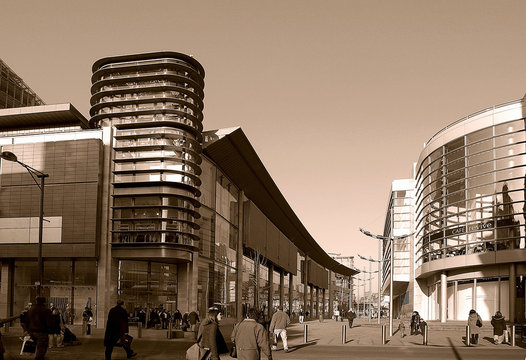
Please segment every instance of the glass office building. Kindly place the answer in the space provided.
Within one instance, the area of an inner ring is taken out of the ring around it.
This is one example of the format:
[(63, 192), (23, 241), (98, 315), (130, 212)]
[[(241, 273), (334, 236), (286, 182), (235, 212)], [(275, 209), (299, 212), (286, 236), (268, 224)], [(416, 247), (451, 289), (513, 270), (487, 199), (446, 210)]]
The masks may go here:
[[(58, 192), (46, 192), (43, 214), (53, 220), (53, 232), (48, 228), (44, 249), (44, 293), (65, 309), (73, 308), (78, 323), (84, 306), (92, 306), (99, 327), (104, 326), (106, 315), (118, 298), (124, 299), (128, 310), (160, 308), (188, 312), (196, 310), (203, 316), (211, 305), (221, 306), (225, 316), (233, 321), (243, 316), (248, 307), (256, 306), (269, 315), (274, 307), (281, 305), (292, 312), (307, 310), (314, 316), (332, 313), (333, 307), (349, 303), (349, 280), (336, 284), (336, 277), (347, 279), (358, 272), (335, 262), (315, 241), (289, 206), (242, 130), (238, 128), (203, 131), (204, 68), (192, 57), (174, 51), (110, 57), (98, 60), (93, 66), (90, 119), (86, 119), (70, 106), (67, 118), (60, 111), (50, 114), (47, 108), (25, 110), (26, 114), (0, 113), (0, 150), (14, 152), (29, 165), (50, 174), (47, 182)], [(0, 282), (0, 316), (19, 313), (34, 296), (36, 265), (36, 244), (30, 238), (19, 244), (10, 226), (13, 209), (17, 209), (16, 216), (26, 220), (17, 223), (17, 232), (34, 232), (31, 220), (38, 202), (36, 185), (30, 192), (21, 191), (20, 180), (30, 190), (32, 180), (22, 167), (2, 161), (0, 168), (0, 199), (8, 199), (0, 204), (0, 259), (2, 263)], [(72, 186), (58, 195), (62, 182)], [(32, 207), (19, 207), (19, 197)], [(63, 155), (75, 147), (75, 156)]]
[(526, 253), (525, 249), (526, 185), (526, 157), (525, 98), (483, 110), (456, 122), (441, 130), (426, 143), (416, 166), (416, 210), (415, 214), (416, 230), (416, 277), (421, 298), (415, 306), (426, 319), (455, 320), (465, 320), (473, 307), (486, 321), (499, 309), (507, 319), (514, 321), (525, 321)]
[(44, 105), (44, 103), (40, 97), (4, 62), (0, 58), (0, 109)]

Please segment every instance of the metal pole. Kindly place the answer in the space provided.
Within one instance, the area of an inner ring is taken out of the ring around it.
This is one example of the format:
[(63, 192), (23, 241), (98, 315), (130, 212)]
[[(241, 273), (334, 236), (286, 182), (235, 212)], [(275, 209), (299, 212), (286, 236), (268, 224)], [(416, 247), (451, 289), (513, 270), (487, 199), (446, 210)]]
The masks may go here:
[(39, 281), (37, 285), (37, 296), (41, 297), (41, 290), (43, 282), (43, 269), (42, 252), (43, 230), (43, 223), (44, 201), (44, 195), (45, 177), (48, 175), (37, 175), (41, 180), (40, 188), (41, 194), (40, 200), (39, 223), (39, 228), (38, 251), (38, 273)]
[(381, 275), (381, 266), (383, 257), (381, 253), (382, 241), (383, 240), (378, 240), (378, 250), (379, 254), (378, 261), (378, 324), (380, 324), (381, 310), (381, 282), (383, 279)]
[(466, 346), (470, 346), (471, 345), (470, 340), (470, 328), (468, 324), (466, 327)]
[(384, 323), (381, 328), (382, 344), (383, 345), (387, 344), (386, 343), (386, 326)]
[(369, 314), (368, 319), (370, 323), (371, 319), (371, 314), (372, 296), (372, 259), (370, 256), (369, 267), (369, 293), (370, 291), (369, 298), (369, 302), (368, 306), (369, 310)]
[(357, 283), (358, 281), (357, 288), (357, 308), (358, 306), (357, 313), (357, 317), (360, 318), (360, 279), (361, 278), (357, 277)]
[(346, 344), (346, 325), (342, 325), (342, 344)]
[(308, 340), (308, 325), (306, 324), (304, 324), (304, 330), (303, 343), (307, 343), (308, 342), (307, 338)]
[(423, 334), (423, 345), (428, 345), (428, 327), (429, 326), (425, 325), (423, 331), (424, 329)]
[(512, 347), (515, 347), (516, 343), (515, 338), (516, 333), (516, 329), (515, 325), (512, 325), (511, 328), (511, 337), (510, 342)]
[(390, 336), (393, 336), (393, 291), (394, 259), (394, 248), (393, 250), (394, 241), (392, 237), (388, 240), (390, 240), (390, 299), (389, 316), (389, 320)]

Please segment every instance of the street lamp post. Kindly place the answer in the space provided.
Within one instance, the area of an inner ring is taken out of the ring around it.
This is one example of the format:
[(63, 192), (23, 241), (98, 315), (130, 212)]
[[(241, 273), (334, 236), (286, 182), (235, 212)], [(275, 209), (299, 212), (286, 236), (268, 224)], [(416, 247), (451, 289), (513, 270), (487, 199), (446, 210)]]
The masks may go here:
[[(40, 199), (39, 222), (38, 252), (38, 275), (37, 292), (37, 296), (41, 296), (41, 291), (43, 280), (42, 252), (43, 230), (43, 218), (44, 200), (45, 178), (49, 176), (49, 175), (37, 170), (26, 164), (18, 160), (16, 155), (13, 152), (5, 151), (0, 154), (0, 158), (9, 161), (16, 162), (25, 168), (29, 173), (39, 188), (40, 190)], [(35, 177), (35, 176), (40, 179), (40, 184)]]
[[(380, 260), (372, 259), (371, 257), (367, 258), (362, 256), (359, 254), (357, 256), (363, 260), (369, 261), (371, 266), (372, 261), (373, 262), (377, 262), (378, 264), (378, 270), (374, 272), (369, 271), (372, 273), (378, 273), (378, 312), (377, 323), (380, 324), (381, 304), (381, 295), (380, 297), (381, 289), (381, 282), (382, 278), (381, 273), (381, 265), (382, 261)], [(372, 303), (372, 297), (371, 299), (371, 305)], [(381, 243), (380, 241), (379, 244)]]
[(404, 239), (413, 235), (414, 235), (414, 232), (406, 235), (398, 236), (389, 236), (375, 235), (361, 228), (360, 227), (360, 231), (367, 236), (380, 240), (388, 240), (390, 245), (390, 295), (389, 316), (389, 320), (390, 336), (394, 335), (393, 334), (393, 289), (394, 267), (394, 250), (393, 246), (394, 244), (394, 240), (399, 240)]

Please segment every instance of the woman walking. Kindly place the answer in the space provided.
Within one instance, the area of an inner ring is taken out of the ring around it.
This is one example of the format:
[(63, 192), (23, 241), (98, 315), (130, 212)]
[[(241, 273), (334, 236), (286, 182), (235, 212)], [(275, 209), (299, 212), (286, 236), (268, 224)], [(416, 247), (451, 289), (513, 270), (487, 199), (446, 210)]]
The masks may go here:
[(209, 308), (207, 317), (201, 324), (198, 331), (198, 336), (197, 338), (200, 346), (205, 350), (205, 354), (200, 358), (204, 359), (215, 360), (220, 360), (220, 354), (228, 353), (228, 348), (224, 339), (219, 329), (219, 323), (222, 319), (222, 315), (218, 307), (214, 307)]
[(480, 331), (479, 328), (483, 326), (481, 316), (473, 309), (469, 311), (468, 323), (470, 334), (470, 342), (473, 344), (477, 344)]

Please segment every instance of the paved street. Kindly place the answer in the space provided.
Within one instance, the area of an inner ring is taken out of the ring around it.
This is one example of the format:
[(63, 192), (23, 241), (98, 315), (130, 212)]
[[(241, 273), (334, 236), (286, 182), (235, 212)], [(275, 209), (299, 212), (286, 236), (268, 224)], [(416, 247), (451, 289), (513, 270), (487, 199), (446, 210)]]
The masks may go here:
[[(274, 359), (424, 359), (453, 359), (457, 360), (480, 359), (526, 359), (526, 343), (517, 342), (517, 348), (506, 345), (495, 345), (490, 342), (491, 327), (484, 326), (480, 345), (467, 348), (463, 342), (463, 332), (453, 328), (445, 331), (430, 331), (430, 337), (428, 346), (422, 345), (422, 335), (407, 336), (403, 339), (396, 333), (386, 345), (381, 345), (381, 331), (378, 325), (362, 320), (355, 321), (356, 326), (348, 332), (345, 345), (341, 340), (341, 328), (344, 323), (326, 320), (322, 323), (315, 321), (308, 322), (309, 333), (307, 345), (303, 343), (303, 325), (293, 324), (289, 330), (290, 352), (285, 354), (281, 349), (273, 353)], [(192, 344), (192, 333), (185, 333), (185, 339), (166, 339), (166, 330), (144, 330), (143, 337), (137, 339), (137, 329), (132, 329), (131, 333), (135, 336), (133, 347), (138, 353), (137, 359), (149, 359), (153, 360), (168, 359), (184, 359), (185, 350)], [(104, 359), (103, 329), (95, 329), (94, 335), (81, 337), (82, 345), (49, 350), (47, 360), (93, 359)], [(16, 326), (3, 339), (7, 349), (6, 360), (23, 359), (32, 359), (29, 355), (19, 356), (21, 343), (18, 337), (22, 331)], [(123, 349), (115, 348), (113, 359), (126, 359)], [(228, 339), (231, 325), (225, 322), (222, 331)], [(75, 333), (80, 334), (80, 329), (73, 328)]]

